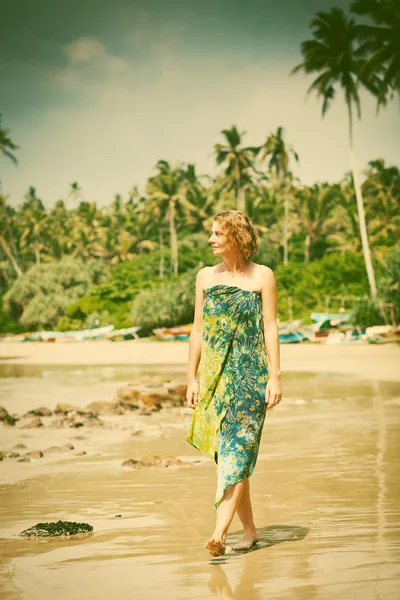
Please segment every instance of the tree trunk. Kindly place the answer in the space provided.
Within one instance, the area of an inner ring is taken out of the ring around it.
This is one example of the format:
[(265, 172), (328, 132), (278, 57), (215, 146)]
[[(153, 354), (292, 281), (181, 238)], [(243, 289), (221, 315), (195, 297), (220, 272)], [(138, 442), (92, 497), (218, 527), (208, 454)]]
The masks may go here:
[(245, 212), (245, 190), (242, 186), (239, 190), (238, 203), (238, 210)]
[(0, 244), (13, 266), (16, 272), (19, 277), (23, 275), (23, 273), (16, 260), (2, 235), (0, 235)]
[(170, 265), (171, 273), (173, 270), (173, 228), (171, 212), (171, 206), (169, 203), (167, 217), (167, 221), (169, 226), (170, 244)]
[(310, 234), (307, 234), (305, 240), (305, 262), (308, 263), (310, 258), (310, 249), (311, 239)]
[(284, 197), (284, 232), (283, 239), (284, 261), (284, 265), (288, 265), (288, 249), (289, 227), (289, 206), (288, 189), (288, 185), (285, 185), (284, 178), (284, 174), (281, 177), (281, 182), (283, 183)]
[(284, 203), (284, 238), (283, 242), (284, 256), (284, 265), (288, 265), (288, 219), (289, 213), (288, 200), (288, 196), (285, 190)]
[[(3, 193), (2, 182), (0, 178), (0, 208), (3, 208), (2, 212), (4, 212), (0, 219), (4, 218), (5, 227), (4, 228), (4, 234), (8, 236), (9, 241), (7, 245), (10, 260), (11, 260), (10, 255), (16, 264), (18, 269), (20, 269), (15, 257), (18, 256), (18, 251), (16, 246), (14, 237), (13, 232), (13, 228), (10, 224), (10, 220), (7, 214), (7, 198)], [(4, 237), (2, 235), (4, 242), (5, 243)], [(16, 269), (16, 270), (18, 274), (18, 270)]]
[(175, 226), (174, 215), (174, 207), (173, 203), (170, 203), (169, 210), (170, 234), (171, 259), (171, 265), (173, 269), (174, 274), (178, 275), (178, 251), (177, 238)]
[(159, 277), (162, 278), (164, 277), (164, 253), (163, 236), (162, 227), (160, 227), (159, 236), (160, 240), (159, 245), (160, 243), (160, 254), (159, 273)]
[(240, 185), (240, 175), (239, 166), (236, 160), (235, 167), (236, 189), (237, 206), (237, 210), (244, 212), (245, 210), (245, 197), (244, 190)]
[(377, 295), (377, 291), (373, 266), (372, 264), (366, 224), (364, 205), (359, 181), (355, 155), (353, 147), (352, 122), (351, 108), (349, 106), (349, 131), (350, 153), (351, 166), (356, 196), (359, 221), (359, 225), (364, 258), (369, 284), (370, 288), (371, 298), (376, 299)]

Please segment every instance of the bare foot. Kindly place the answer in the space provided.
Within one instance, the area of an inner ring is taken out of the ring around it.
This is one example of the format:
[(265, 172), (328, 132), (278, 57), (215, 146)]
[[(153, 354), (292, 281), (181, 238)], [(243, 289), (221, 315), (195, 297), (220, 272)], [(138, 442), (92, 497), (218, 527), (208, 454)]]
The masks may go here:
[(232, 546), (233, 551), (234, 550), (247, 550), (249, 549), (259, 541), (259, 537), (256, 531), (251, 531), (253, 532), (246, 532), (238, 543)]
[(213, 537), (211, 537), (208, 541), (205, 547), (209, 550), (210, 554), (213, 556), (221, 556), (225, 554), (226, 548), (225, 544), (220, 540)]

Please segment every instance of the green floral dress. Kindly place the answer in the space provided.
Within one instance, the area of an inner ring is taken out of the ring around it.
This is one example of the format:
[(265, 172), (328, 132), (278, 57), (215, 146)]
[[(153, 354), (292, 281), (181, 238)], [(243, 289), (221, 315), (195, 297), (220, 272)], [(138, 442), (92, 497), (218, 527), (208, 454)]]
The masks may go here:
[(268, 379), (268, 361), (263, 329), (262, 306), (261, 296), (259, 292), (245, 290), (233, 285), (218, 284), (204, 290), (203, 330), (201, 354), (199, 366), (199, 402), (193, 412), (187, 438), (188, 442), (217, 463), (217, 489), (215, 499), (215, 509), (223, 497), (226, 488), (246, 477), (250, 477), (255, 467), (267, 407), (265, 392)]

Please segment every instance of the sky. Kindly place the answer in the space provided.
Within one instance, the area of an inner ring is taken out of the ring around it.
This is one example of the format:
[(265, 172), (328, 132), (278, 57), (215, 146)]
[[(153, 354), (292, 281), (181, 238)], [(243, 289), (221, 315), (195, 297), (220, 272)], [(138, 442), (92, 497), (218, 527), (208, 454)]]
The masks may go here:
[[(261, 145), (269, 133), (282, 125), (286, 143), (291, 144), (300, 157), (300, 163), (291, 167), (302, 183), (339, 180), (349, 170), (348, 125), (345, 105), (340, 92), (327, 114), (322, 120), (320, 99), (305, 94), (313, 78), (300, 73), (290, 77), (291, 69), (302, 61), (300, 43), (312, 36), (309, 25), (314, 13), (338, 6), (348, 10), (348, 0), (161, 0), (71, 0), (64, 2), (57, 0), (0, 0), (3, 27), (0, 39), (0, 110), (3, 126), (11, 129), (11, 139), (21, 147), (16, 153), (19, 163), (17, 167), (4, 157), (0, 157), (0, 179), (11, 204), (18, 205), (31, 185), (48, 208), (59, 198), (68, 199), (71, 182), (79, 182), (85, 200), (107, 205), (118, 192), (127, 200), (129, 190), (135, 185), (142, 191), (158, 160), (194, 162), (198, 173), (216, 174), (214, 144), (224, 141), (220, 130), (236, 125), (244, 133), (243, 144)], [(398, 100), (376, 114), (375, 100), (366, 93), (361, 93), (362, 120), (355, 125), (355, 145), (359, 171), (366, 169), (369, 160), (384, 158), (388, 164), (399, 165), (400, 113)]]

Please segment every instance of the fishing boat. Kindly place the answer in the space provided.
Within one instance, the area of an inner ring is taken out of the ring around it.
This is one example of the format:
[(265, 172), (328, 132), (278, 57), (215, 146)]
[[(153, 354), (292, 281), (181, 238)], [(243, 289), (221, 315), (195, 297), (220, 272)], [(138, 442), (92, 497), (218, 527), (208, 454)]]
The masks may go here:
[(343, 337), (336, 334), (341, 333), (340, 328), (347, 323), (351, 317), (351, 313), (323, 313), (315, 312), (310, 315), (314, 323), (307, 326), (303, 326), (301, 331), (309, 341), (320, 343), (326, 343), (330, 335), (331, 342), (335, 343), (336, 342)]
[(50, 330), (24, 333), (8, 337), (3, 341), (24, 342), (30, 342), (34, 341), (47, 342), (63, 342), (80, 341), (101, 339), (105, 339), (108, 333), (109, 333), (114, 329), (114, 325), (111, 325), (98, 328), (81, 330), (61, 331), (54, 331)]
[(366, 330), (366, 335), (369, 343), (378, 344), (387, 343), (400, 342), (400, 326), (386, 325), (382, 326), (378, 326), (368, 327)]
[(304, 333), (300, 329), (304, 319), (294, 320), (285, 322), (281, 322), (278, 324), (279, 334), (279, 340), (281, 344), (290, 343), (298, 343), (303, 341), (306, 337)]
[(121, 341), (133, 339), (140, 339), (137, 332), (142, 328), (139, 326), (134, 326), (136, 327), (131, 327), (114, 330), (106, 334), (106, 339), (113, 341)]
[(365, 332), (358, 327), (354, 328), (350, 327), (347, 329), (342, 329), (330, 331), (326, 339), (326, 344), (330, 345), (345, 344), (354, 345), (367, 344), (368, 342)]
[(165, 340), (188, 340), (190, 336), (191, 329), (193, 324), (192, 323), (181, 326), (158, 328), (153, 329), (153, 332), (158, 339)]
[(313, 321), (317, 323), (324, 323), (329, 322), (330, 326), (335, 326), (349, 321), (351, 317), (351, 313), (325, 313), (313, 312), (310, 316)]

